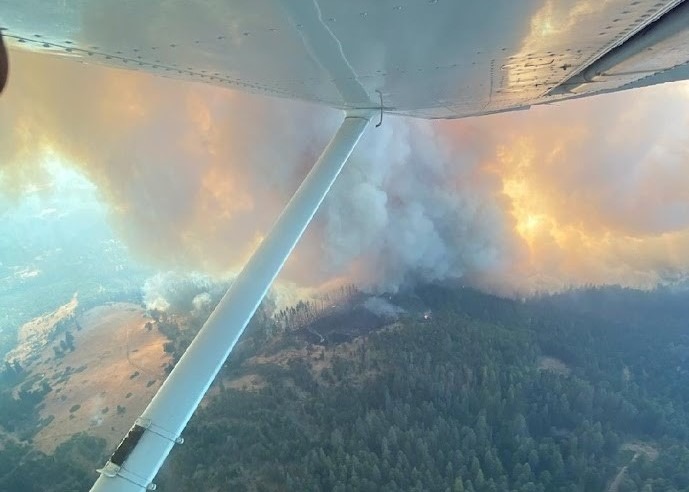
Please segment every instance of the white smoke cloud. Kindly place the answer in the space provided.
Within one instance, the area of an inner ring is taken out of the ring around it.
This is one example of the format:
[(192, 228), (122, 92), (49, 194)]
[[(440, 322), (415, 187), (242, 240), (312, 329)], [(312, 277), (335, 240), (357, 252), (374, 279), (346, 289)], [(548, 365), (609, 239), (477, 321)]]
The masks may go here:
[(197, 273), (182, 273), (174, 271), (170, 271), (157, 274), (147, 279), (142, 289), (144, 305), (149, 310), (155, 310), (178, 314), (194, 313), (209, 314), (211, 309), (215, 306), (229, 286), (229, 281), (222, 282), (208, 275)]
[(363, 304), (364, 308), (375, 314), (384, 318), (397, 319), (401, 314), (406, 313), (404, 309), (389, 302), (385, 299), (381, 297), (368, 297)]
[(393, 290), (409, 282), (462, 276), (468, 272), (497, 269), (509, 259), (513, 241), (509, 217), (501, 207), (499, 181), (477, 179), (482, 163), (480, 158), (472, 148), (465, 150), (434, 131), (433, 123), (392, 117), (387, 117), (382, 129), (371, 130), (365, 135), (326, 201), (321, 219), (324, 225), (323, 253), (333, 274), (356, 263), (365, 274), (367, 283), (381, 290)]
[[(174, 271), (158, 272), (146, 280), (142, 288), (143, 303), (147, 310), (165, 312), (171, 314), (190, 315), (199, 320), (206, 320), (232, 283), (232, 276), (219, 277), (198, 272)], [(294, 284), (284, 283), (272, 285), (262, 304), (262, 311), (269, 315), (277, 310), (294, 305), (301, 300), (312, 298), (314, 293), (311, 289), (301, 288)]]
[(200, 318), (205, 319), (209, 316), (217, 301), (216, 299), (215, 303), (213, 298), (208, 292), (204, 292), (196, 295), (192, 300), (192, 315)]
[[(440, 123), (386, 116), (382, 128), (368, 130), (280, 277), (284, 285), (317, 286), (329, 281), (354, 282), (375, 291), (393, 290), (409, 283), (461, 277), (499, 291), (553, 289), (584, 283), (616, 283), (647, 286), (668, 278), (682, 278), (689, 270), (689, 260), (682, 254), (689, 242), (689, 152), (689, 92), (680, 85), (536, 108), (527, 112)], [(246, 95), (217, 88), (160, 79), (147, 74), (108, 70), (24, 53), (15, 55), (11, 82), (0, 101), (0, 190), (14, 195), (46, 175), (40, 171), (47, 151), (65, 157), (95, 184), (110, 208), (110, 219), (132, 251), (168, 269), (206, 272), (215, 278), (228, 278), (244, 262), (268, 229), (338, 126), (341, 113), (310, 105)], [(210, 293), (207, 278), (180, 279), (167, 275), (146, 285), (146, 304), (163, 308), (205, 309)], [(288, 288), (275, 296), (289, 299)]]

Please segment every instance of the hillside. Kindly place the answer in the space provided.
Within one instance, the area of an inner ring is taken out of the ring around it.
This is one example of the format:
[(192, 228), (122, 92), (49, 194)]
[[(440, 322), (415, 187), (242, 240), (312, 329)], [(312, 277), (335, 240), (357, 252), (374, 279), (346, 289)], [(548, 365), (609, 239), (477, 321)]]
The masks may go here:
[[(157, 480), (161, 491), (395, 490), (484, 491), (689, 491), (689, 390), (685, 384), (689, 363), (689, 334), (685, 333), (689, 310), (686, 293), (666, 291), (643, 292), (612, 288), (579, 291), (521, 302), (498, 298), (460, 287), (431, 285), (385, 299), (385, 309), (374, 309), (362, 295), (319, 309), (304, 303), (271, 316), (258, 315), (185, 432), (185, 444), (176, 447)], [(51, 456), (37, 451), (38, 441), (8, 442), (8, 451), (0, 454), (0, 490), (86, 490), (107, 447), (104, 441), (81, 435), (71, 438)], [(158, 316), (155, 329), (170, 339), (165, 348), (175, 361), (193, 335), (195, 325), (184, 318)], [(49, 482), (41, 474), (51, 459), (63, 464)], [(50, 483), (74, 483), (74, 488), (51, 488)], [(88, 420), (80, 419), (83, 431), (89, 428)], [(35, 397), (37, 408), (45, 395)]]
[[(261, 344), (260, 352), (271, 354), (240, 357), (227, 367), (211, 398), (187, 428), (185, 445), (176, 448), (159, 478), (161, 490), (244, 490), (251, 491), (296, 490), (583, 491), (688, 490), (689, 474), (684, 464), (689, 458), (689, 392), (683, 384), (689, 338), (686, 333), (687, 306), (670, 293), (643, 293), (612, 288), (589, 292), (577, 292), (520, 303), (452, 287), (427, 286), (390, 300), (405, 311), (395, 323), (387, 323), (342, 344), (327, 343), (327, 326), (339, 333), (340, 314), (318, 318), (319, 333), (326, 336), (324, 344), (304, 341), (304, 327), (284, 333)], [(683, 307), (666, 311), (659, 324), (657, 306), (664, 304)], [(581, 303), (581, 294), (592, 300), (606, 299), (606, 303)]]
[[(112, 450), (145, 407), (164, 379), (171, 356), (163, 351), (166, 339), (139, 305), (121, 302), (101, 305), (79, 313), (77, 299), (53, 312), (30, 321), (21, 329), (18, 348), (9, 353), (1, 382), (0, 428), (5, 451), (0, 458), (0, 491), (51, 490), (86, 490), (95, 477), (96, 460), (104, 460), (106, 450)], [(51, 476), (41, 469), (47, 466), (60, 468)]]

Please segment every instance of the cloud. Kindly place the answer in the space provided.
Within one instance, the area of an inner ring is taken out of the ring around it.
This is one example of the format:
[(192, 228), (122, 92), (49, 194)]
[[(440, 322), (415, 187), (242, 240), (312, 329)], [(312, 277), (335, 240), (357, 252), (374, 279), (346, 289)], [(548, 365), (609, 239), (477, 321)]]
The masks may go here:
[(686, 84), (674, 84), (636, 91), (595, 97), (551, 107), (535, 108), (523, 115), (507, 115), (494, 122), (477, 120), (479, 125), (495, 124), (484, 130), (502, 134), (492, 164), (501, 176), (517, 232), (528, 246), (528, 256), (510, 267), (516, 277), (530, 277), (533, 287), (546, 290), (568, 285), (586, 283), (616, 283), (645, 287), (684, 277), (689, 269), (689, 259), (678, 253), (686, 246), (689, 235), (689, 140), (687, 110), (689, 106), (689, 91)]
[[(534, 108), (529, 111), (447, 122), (434, 122), (387, 117), (381, 129), (369, 128), (280, 278), (284, 284), (305, 287), (353, 281), (374, 290), (391, 290), (419, 281), (458, 278), (503, 293), (556, 289), (584, 283), (616, 283), (646, 286), (687, 276), (689, 261), (684, 253), (689, 245), (689, 91), (686, 84), (676, 84)], [(341, 118), (339, 112), (302, 103), (259, 97), (213, 87), (164, 79), (143, 73), (107, 69), (29, 53), (13, 52), (13, 72), (0, 103), (0, 193), (17, 198), (30, 186), (46, 185), (45, 163), (55, 155), (70, 163), (95, 184), (108, 207), (110, 220), (133, 252), (165, 269), (200, 270), (221, 278), (238, 269), (264, 235), (335, 130)], [(203, 308), (205, 296), (196, 303)]]

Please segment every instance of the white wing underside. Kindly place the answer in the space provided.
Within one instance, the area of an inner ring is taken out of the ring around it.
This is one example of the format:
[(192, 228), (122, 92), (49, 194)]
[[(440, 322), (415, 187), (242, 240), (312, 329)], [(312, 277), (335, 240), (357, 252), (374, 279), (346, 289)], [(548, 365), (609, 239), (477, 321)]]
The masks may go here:
[(0, 27), (12, 47), (58, 53), (86, 62), (148, 72), (274, 96), (309, 101), (343, 109), (380, 107), (381, 95), (385, 112), (428, 118), (454, 118), (512, 110), (575, 97), (689, 78), (689, 37), (686, 29), (643, 52), (637, 52), (632, 71), (619, 68), (583, 83), (576, 77), (594, 64), (647, 32), (683, 7), (675, 8), (681, 1), (633, 0), (497, 0), (489, 2), (446, 0), (290, 0), (143, 0), (64, 0), (56, 3), (39, 0), (4, 0), (0, 16)]

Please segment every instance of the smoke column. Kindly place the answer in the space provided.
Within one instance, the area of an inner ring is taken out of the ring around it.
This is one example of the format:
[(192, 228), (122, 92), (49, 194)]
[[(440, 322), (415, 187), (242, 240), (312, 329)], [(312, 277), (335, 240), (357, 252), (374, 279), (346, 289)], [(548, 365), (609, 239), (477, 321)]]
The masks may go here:
[[(314, 287), (353, 281), (374, 291), (393, 290), (416, 282), (454, 278), (504, 294), (549, 291), (582, 284), (616, 283), (645, 287), (684, 278), (689, 270), (689, 113), (689, 85), (676, 84), (535, 108), (524, 112), (445, 122), (386, 117), (382, 128), (368, 130), (280, 277), (283, 284)], [(0, 103), (0, 193), (17, 198), (30, 186), (47, 186), (44, 164), (57, 156), (95, 183), (109, 209), (109, 219), (135, 254), (166, 269), (196, 269), (218, 278), (228, 278), (250, 255), (338, 126), (341, 113), (316, 106), (249, 95), (213, 87), (158, 78), (147, 74), (108, 69), (28, 53), (12, 52), (13, 71)]]

